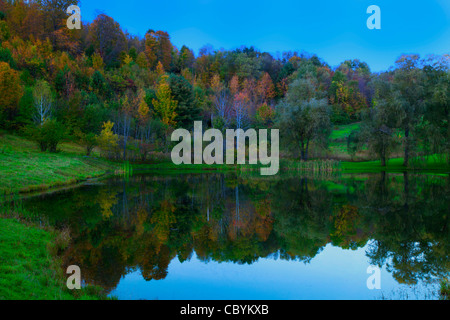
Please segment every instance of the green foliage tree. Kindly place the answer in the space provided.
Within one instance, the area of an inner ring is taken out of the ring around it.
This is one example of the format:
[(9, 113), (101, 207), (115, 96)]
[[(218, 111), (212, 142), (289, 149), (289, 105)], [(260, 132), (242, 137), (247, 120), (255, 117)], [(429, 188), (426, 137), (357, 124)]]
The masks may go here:
[(37, 143), (39, 147), (42, 152), (48, 151), (54, 153), (58, 152), (57, 148), (59, 144), (67, 138), (67, 131), (65, 126), (60, 122), (56, 120), (52, 119), (47, 119), (44, 123), (37, 125), (31, 125), (27, 127), (25, 131), (30, 138)]
[(18, 127), (21, 128), (31, 124), (33, 122), (34, 106), (33, 88), (31, 87), (25, 87), (24, 89), (24, 93), (19, 103), (19, 110), (16, 118), (15, 121)]
[(99, 145), (99, 140), (97, 135), (91, 132), (87, 133), (84, 133), (79, 130), (76, 130), (74, 134), (79, 144), (85, 148), (86, 152), (86, 156), (90, 156), (94, 148)]
[(399, 144), (400, 137), (397, 129), (402, 125), (404, 116), (402, 106), (398, 98), (398, 93), (392, 89), (393, 84), (382, 77), (377, 81), (377, 95), (374, 101), (374, 106), (370, 109), (364, 111), (362, 116), (363, 122), (357, 139), (359, 143), (359, 149), (367, 142), (370, 151), (378, 156), (381, 161), (381, 166), (386, 166), (389, 156)]
[(4, 41), (10, 40), (9, 39), (11, 35), (10, 32), (8, 25), (6, 21), (0, 21), (0, 43)]
[(421, 67), (421, 62), (418, 55), (401, 56), (396, 62), (397, 68), (394, 73), (393, 90), (398, 91), (395, 98), (400, 106), (403, 120), (400, 127), (404, 130), (404, 166), (408, 167), (411, 152), (418, 142), (415, 136), (415, 129), (424, 112), (424, 97), (425, 93), (424, 88), (424, 73)]
[(287, 142), (295, 146), (299, 147), (301, 155), (301, 160), (306, 161), (308, 160), (310, 144), (314, 142), (319, 146), (326, 147), (331, 130), (330, 113), (330, 109), (326, 100), (321, 100), (312, 99), (312, 100), (303, 102), (299, 104), (292, 104), (286, 103), (280, 106), (279, 105), (280, 113), (278, 125)]
[(16, 69), (17, 67), (16, 63), (13, 58), (11, 52), (8, 48), (4, 48), (0, 47), (0, 61), (8, 63), (11, 67), (11, 68)]
[(177, 101), (177, 116), (175, 120), (178, 126), (183, 128), (188, 129), (192, 128), (195, 120), (199, 120), (201, 110), (195, 102), (194, 90), (192, 86), (184, 77), (180, 75), (176, 75), (172, 74), (169, 78), (169, 82), (170, 90), (172, 94), (174, 100)]
[(424, 143), (423, 149), (430, 154), (445, 154), (450, 162), (450, 59), (448, 56), (432, 60), (424, 69), (426, 76), (426, 111), (424, 115), (424, 124), (421, 128), (421, 138)]

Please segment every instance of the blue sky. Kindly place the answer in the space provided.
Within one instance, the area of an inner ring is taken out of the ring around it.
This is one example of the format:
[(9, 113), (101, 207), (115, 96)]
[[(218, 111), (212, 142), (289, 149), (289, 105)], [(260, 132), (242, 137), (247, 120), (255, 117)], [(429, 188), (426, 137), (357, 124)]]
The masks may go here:
[[(282, 51), (297, 50), (316, 54), (332, 66), (336, 66), (344, 60), (357, 58), (367, 62), (373, 71), (385, 70), (393, 65), (397, 57), (404, 53), (417, 53), (422, 55), (450, 53), (450, 0), (318, 0), (314, 1), (292, 0), (257, 1), (251, 0), (129, 0), (125, 1), (109, 0), (81, 0), (81, 12), (83, 21), (92, 21), (98, 12), (108, 14), (121, 24), (123, 29), (133, 34), (144, 36), (148, 29), (169, 31), (173, 44), (180, 48), (183, 44), (193, 49), (196, 54), (203, 45), (210, 44), (216, 49), (233, 49), (242, 45), (251, 46), (275, 54)], [(371, 4), (381, 7), (381, 30), (369, 30), (365, 24), (369, 16), (366, 11)]]

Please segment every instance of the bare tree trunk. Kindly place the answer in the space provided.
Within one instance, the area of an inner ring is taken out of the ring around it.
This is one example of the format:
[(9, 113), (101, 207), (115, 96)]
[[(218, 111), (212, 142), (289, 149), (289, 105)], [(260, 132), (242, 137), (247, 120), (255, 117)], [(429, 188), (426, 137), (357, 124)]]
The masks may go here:
[(301, 141), (301, 160), (304, 161), (305, 159), (305, 152), (304, 143), (305, 142)]
[(383, 167), (387, 166), (386, 165), (386, 149), (385, 145), (383, 145), (382, 150), (380, 155), (381, 165)]
[(410, 142), (409, 140), (410, 130), (408, 126), (405, 130), (405, 137), (406, 141), (405, 148), (404, 161), (403, 165), (406, 167), (408, 167), (409, 163), (409, 158), (410, 146)]
[(308, 161), (308, 157), (309, 145), (310, 141), (308, 140), (306, 144), (305, 153), (305, 161)]

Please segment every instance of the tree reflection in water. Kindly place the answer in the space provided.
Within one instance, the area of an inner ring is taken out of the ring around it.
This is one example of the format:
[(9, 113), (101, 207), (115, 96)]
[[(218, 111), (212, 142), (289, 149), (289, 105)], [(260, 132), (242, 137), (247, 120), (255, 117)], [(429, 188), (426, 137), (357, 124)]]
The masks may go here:
[(448, 275), (450, 182), (448, 176), (381, 174), (344, 176), (334, 179), (318, 179), (302, 177), (280, 177), (276, 178), (240, 177), (233, 174), (208, 173), (185, 175), (138, 175), (127, 181), (112, 179), (98, 185), (91, 185), (60, 193), (26, 200), (25, 208), (45, 217), (56, 227), (70, 227), (72, 242), (64, 254), (65, 265), (76, 264), (82, 268), (84, 280), (88, 283), (100, 285), (110, 291), (116, 287), (122, 276), (134, 270), (140, 270), (146, 281), (163, 279), (167, 276), (169, 263), (175, 258), (182, 262), (189, 260), (194, 252), (201, 261), (231, 262), (250, 265), (261, 258), (275, 257), (286, 260), (311, 261), (329, 244), (352, 250), (369, 245), (366, 254), (373, 265), (385, 266), (399, 283), (414, 284), (421, 280), (438, 278)]

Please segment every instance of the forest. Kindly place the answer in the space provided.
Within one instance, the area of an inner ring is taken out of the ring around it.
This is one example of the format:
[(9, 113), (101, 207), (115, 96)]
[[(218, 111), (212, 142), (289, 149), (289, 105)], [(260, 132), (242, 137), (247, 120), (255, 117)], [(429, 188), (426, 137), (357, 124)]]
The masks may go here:
[[(414, 54), (401, 55), (390, 69), (383, 72), (372, 72), (366, 62), (355, 59), (345, 61), (334, 68), (316, 55), (301, 51), (294, 51), (272, 54), (245, 46), (231, 50), (219, 49), (206, 45), (197, 54), (186, 46), (178, 48), (171, 43), (170, 35), (166, 31), (149, 29), (143, 38), (128, 33), (111, 16), (101, 13), (91, 22), (83, 22), (81, 30), (67, 28), (67, 8), (77, 1), (10, 1), (0, 0), (0, 133), (18, 135), (34, 142), (41, 152), (59, 153), (59, 144), (68, 141), (82, 146), (87, 157), (93, 153), (111, 160), (141, 162), (166, 159), (171, 144), (169, 135), (177, 128), (192, 130), (194, 121), (203, 121), (203, 129), (252, 128), (280, 128), (281, 157), (304, 161), (312, 159), (357, 160), (379, 160), (383, 168), (391, 158), (401, 159), (403, 167), (409, 167), (414, 159), (436, 155), (447, 164), (450, 159), (450, 90), (449, 55), (432, 55), (424, 57)], [(330, 148), (337, 127), (347, 131), (337, 148)]]

